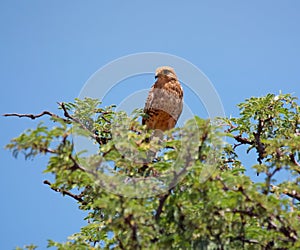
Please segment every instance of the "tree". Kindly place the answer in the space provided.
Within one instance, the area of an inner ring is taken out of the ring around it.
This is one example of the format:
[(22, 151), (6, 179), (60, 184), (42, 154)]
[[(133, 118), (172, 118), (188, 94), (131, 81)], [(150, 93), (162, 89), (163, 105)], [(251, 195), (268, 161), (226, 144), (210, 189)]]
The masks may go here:
[[(47, 126), (41, 122), (35, 129), (30, 129), (13, 139), (7, 146), (16, 158), (20, 152), (24, 154), (26, 159), (42, 154), (50, 157), (45, 172), (54, 174), (54, 182), (44, 181), (51, 189), (65, 196), (70, 196), (78, 202), (79, 209), (89, 211), (87, 225), (63, 243), (49, 241), (47, 246), (62, 249), (300, 249), (300, 223), (299, 212), (300, 190), (299, 185), (300, 161), (300, 108), (296, 102), (296, 98), (288, 94), (269, 94), (263, 97), (253, 97), (238, 105), (241, 115), (236, 118), (221, 118), (216, 121), (203, 120), (197, 117), (186, 122), (184, 126), (167, 132), (163, 140), (151, 139), (151, 131), (146, 131), (144, 126), (140, 125), (141, 110), (135, 110), (130, 117), (123, 112), (114, 112), (114, 106), (102, 107), (100, 101), (87, 98), (83, 100), (76, 99), (74, 103), (59, 103), (63, 116), (46, 111), (37, 115), (29, 114), (6, 114), (6, 116), (27, 117), (33, 119), (49, 117), (55, 126)], [(252, 167), (265, 181), (254, 182), (245, 173), (246, 167), (239, 157), (236, 149), (247, 151), (255, 150), (258, 159), (249, 159), (254, 163)], [(94, 152), (77, 149), (75, 144), (81, 145), (82, 140), (97, 146)], [(286, 180), (278, 179), (281, 173), (290, 174), (293, 178)]]

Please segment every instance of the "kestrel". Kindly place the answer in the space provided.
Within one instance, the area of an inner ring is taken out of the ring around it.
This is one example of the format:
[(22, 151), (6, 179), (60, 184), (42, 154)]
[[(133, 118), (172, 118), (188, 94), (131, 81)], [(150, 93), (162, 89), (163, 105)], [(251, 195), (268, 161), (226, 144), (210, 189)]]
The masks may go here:
[(150, 129), (164, 131), (174, 128), (181, 114), (183, 106), (183, 90), (181, 85), (177, 78), (176, 74), (173, 68), (167, 66), (163, 66), (156, 69), (156, 73), (155, 75), (156, 81), (153, 85), (150, 90), (145, 104), (144, 111), (146, 115), (142, 120), (142, 124), (147, 126), (147, 129)]

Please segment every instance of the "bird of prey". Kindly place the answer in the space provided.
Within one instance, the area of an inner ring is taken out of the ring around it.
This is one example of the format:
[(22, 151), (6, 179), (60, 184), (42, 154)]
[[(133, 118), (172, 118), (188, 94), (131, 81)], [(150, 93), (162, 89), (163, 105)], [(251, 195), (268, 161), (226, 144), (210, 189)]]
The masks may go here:
[(155, 75), (156, 81), (151, 88), (148, 95), (145, 105), (144, 110), (145, 116), (142, 120), (142, 124), (146, 125), (147, 129), (151, 129), (162, 132), (174, 128), (181, 114), (183, 105), (183, 90), (181, 85), (177, 78), (176, 74), (173, 68), (167, 66), (163, 66), (156, 69), (156, 73)]

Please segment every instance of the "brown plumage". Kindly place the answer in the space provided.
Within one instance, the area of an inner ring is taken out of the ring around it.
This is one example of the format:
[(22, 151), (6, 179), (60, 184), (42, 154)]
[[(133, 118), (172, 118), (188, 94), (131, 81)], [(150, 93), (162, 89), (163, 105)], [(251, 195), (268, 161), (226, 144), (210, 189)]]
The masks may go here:
[(156, 130), (165, 131), (174, 128), (181, 114), (183, 105), (183, 90), (181, 85), (177, 78), (177, 77), (173, 68), (167, 66), (163, 66), (158, 68), (155, 75), (156, 81), (149, 92), (148, 97), (145, 104), (144, 111), (146, 115), (142, 120), (142, 124), (147, 126), (148, 129), (152, 129)]

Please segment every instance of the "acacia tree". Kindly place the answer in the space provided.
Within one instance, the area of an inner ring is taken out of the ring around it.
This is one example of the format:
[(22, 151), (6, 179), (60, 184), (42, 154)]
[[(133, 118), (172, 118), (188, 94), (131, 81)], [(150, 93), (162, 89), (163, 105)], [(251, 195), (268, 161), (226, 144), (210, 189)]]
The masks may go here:
[[(50, 158), (44, 172), (53, 174), (55, 182), (43, 181), (54, 191), (73, 198), (79, 204), (79, 209), (88, 211), (87, 224), (63, 243), (49, 241), (47, 246), (62, 249), (300, 249), (300, 227), (299, 212), (300, 190), (298, 183), (300, 175), (300, 125), (299, 107), (296, 102), (296, 98), (288, 94), (268, 95), (257, 98), (253, 97), (238, 105), (241, 114), (236, 118), (222, 118), (215, 122), (194, 117), (182, 127), (168, 131), (162, 139), (158, 140), (140, 124), (141, 111), (136, 109), (130, 117), (122, 112), (114, 112), (114, 106), (102, 107), (100, 101), (87, 98), (83, 100), (76, 99), (74, 103), (59, 103), (60, 115), (45, 111), (37, 115), (29, 114), (6, 114), (6, 116), (27, 117), (31, 119), (49, 119), (56, 124), (52, 128), (41, 123), (34, 129), (30, 129), (13, 139), (6, 147), (11, 150), (14, 156), (23, 153), (26, 159), (42, 154)], [(258, 159), (248, 159), (254, 166), (247, 166), (241, 161), (237, 152), (238, 147), (239, 154), (243, 150), (247, 153), (252, 150), (256, 152)], [(264, 181), (254, 182), (245, 173), (246, 168), (252, 167)], [(81, 150), (82, 137), (97, 148), (93, 152)], [(290, 175), (289, 181), (279, 177), (282, 173)], [(222, 143), (225, 136), (227, 143)]]

